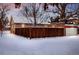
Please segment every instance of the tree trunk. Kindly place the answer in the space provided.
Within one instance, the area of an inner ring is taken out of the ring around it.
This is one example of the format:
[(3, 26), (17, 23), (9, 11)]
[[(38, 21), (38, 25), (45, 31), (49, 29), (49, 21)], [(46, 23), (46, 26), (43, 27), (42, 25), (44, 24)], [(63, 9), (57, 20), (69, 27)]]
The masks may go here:
[(35, 27), (37, 23), (36, 20), (36, 15), (35, 8), (33, 12), (34, 20), (34, 25)]
[(65, 12), (66, 6), (64, 5), (62, 6), (61, 4), (61, 11), (60, 18), (63, 22), (65, 17), (66, 17), (66, 13)]
[(36, 16), (34, 14), (34, 26), (36, 26), (37, 25), (36, 20)]

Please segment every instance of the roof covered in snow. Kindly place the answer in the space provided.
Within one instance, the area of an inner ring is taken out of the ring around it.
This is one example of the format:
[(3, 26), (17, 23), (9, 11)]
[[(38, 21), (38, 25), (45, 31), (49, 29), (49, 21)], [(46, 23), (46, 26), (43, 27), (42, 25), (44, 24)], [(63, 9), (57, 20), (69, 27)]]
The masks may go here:
[(8, 16), (10, 21), (11, 17), (13, 17), (14, 23), (31, 23), (30, 20), (29, 20), (24, 16), (23, 15), (21, 12), (23, 10), (19, 9), (12, 9), (11, 11), (10, 9)]

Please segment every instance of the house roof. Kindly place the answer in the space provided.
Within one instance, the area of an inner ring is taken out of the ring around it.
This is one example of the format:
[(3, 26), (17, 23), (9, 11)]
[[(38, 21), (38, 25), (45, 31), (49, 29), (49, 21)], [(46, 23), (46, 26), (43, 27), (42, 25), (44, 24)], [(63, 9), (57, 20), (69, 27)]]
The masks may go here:
[(71, 17), (68, 19), (78, 19), (78, 17)]
[(13, 9), (15, 10), (10, 10), (8, 16), (9, 20), (10, 20), (12, 16), (13, 18), (14, 23), (31, 23), (30, 20), (29, 20), (24, 16), (23, 15), (21, 12), (23, 10), (17, 9)]

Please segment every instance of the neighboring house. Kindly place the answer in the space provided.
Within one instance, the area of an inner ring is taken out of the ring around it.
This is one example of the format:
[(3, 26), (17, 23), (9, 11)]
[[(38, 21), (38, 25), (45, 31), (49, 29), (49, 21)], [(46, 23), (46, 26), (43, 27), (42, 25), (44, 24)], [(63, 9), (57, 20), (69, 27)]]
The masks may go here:
[(75, 24), (79, 24), (79, 19), (71, 19), (72, 23)]
[(67, 23), (70, 24), (79, 24), (79, 19), (69, 19)]

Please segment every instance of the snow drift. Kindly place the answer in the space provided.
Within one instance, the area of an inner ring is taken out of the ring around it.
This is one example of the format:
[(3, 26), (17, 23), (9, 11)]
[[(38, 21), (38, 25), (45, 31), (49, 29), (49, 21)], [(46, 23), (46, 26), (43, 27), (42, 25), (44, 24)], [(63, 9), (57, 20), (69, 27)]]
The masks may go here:
[(34, 38), (30, 40), (29, 38), (22, 37), (9, 33), (11, 32), (5, 31), (4, 30), (2, 37), (0, 35), (0, 54), (3, 55), (62, 55), (67, 54), (65, 55), (79, 54), (79, 36), (71, 36), (61, 37), (57, 37), (43, 38)]

